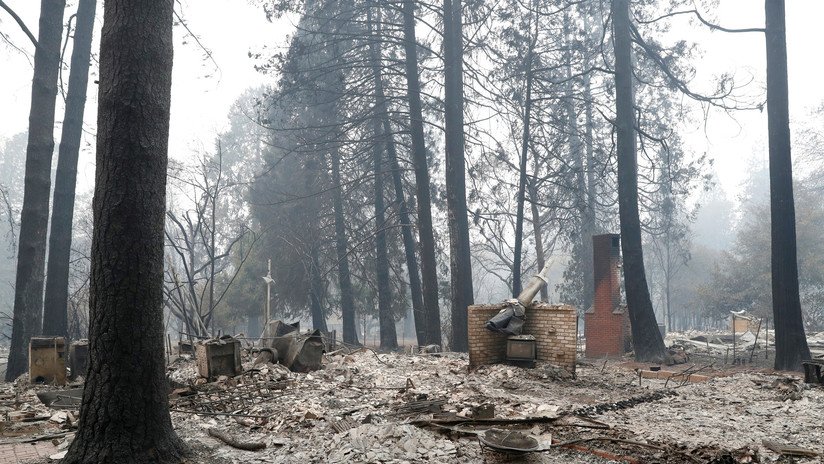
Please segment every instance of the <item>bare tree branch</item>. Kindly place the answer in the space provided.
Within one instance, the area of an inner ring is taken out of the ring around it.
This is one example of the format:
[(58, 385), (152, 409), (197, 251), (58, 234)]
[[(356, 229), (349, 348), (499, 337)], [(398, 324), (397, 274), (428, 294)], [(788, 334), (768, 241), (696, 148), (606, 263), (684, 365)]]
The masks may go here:
[(697, 10), (693, 9), (692, 10), (678, 11), (672, 12), (658, 17), (652, 20), (638, 20), (636, 17), (636, 21), (641, 24), (650, 24), (669, 17), (673, 17), (678, 15), (691, 14), (695, 16), (705, 25), (711, 29), (731, 33), (747, 33), (754, 32), (765, 33), (765, 28), (744, 28), (740, 29), (728, 28), (709, 22)]
[(35, 37), (19, 16), (2, 0), (0, 0), (0, 7), (7, 11), (17, 23), (25, 34), (26, 34), (36, 49), (38, 47), (38, 43)]

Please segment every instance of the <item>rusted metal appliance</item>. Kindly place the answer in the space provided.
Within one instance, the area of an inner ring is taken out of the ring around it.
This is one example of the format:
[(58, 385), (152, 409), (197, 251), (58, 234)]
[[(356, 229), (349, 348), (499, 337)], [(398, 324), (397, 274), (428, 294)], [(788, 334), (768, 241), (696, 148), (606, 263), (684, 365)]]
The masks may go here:
[(241, 349), (241, 345), (240, 341), (230, 336), (223, 336), (225, 337), (198, 342), (195, 349), (195, 355), (198, 372), (200, 376), (208, 379), (212, 379), (222, 375), (231, 376), (239, 375), (242, 371), (242, 366), (240, 357)]
[(30, 339), (29, 354), (29, 377), (31, 383), (65, 385), (66, 381), (66, 352), (65, 339), (62, 337), (33, 337)]
[(534, 366), (537, 355), (537, 346), (535, 337), (531, 335), (519, 335), (508, 337), (507, 341), (506, 356), (507, 361), (519, 364), (525, 364), (529, 366)]

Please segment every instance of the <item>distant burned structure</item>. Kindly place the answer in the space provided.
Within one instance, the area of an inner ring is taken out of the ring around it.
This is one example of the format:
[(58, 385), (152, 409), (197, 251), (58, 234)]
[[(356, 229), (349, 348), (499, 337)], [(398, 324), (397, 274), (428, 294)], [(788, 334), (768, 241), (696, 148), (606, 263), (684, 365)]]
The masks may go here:
[(593, 272), (595, 289), (593, 306), (586, 311), (585, 316), (586, 357), (620, 356), (629, 350), (631, 337), (629, 317), (626, 306), (621, 304), (620, 247), (620, 236), (616, 234), (593, 235)]

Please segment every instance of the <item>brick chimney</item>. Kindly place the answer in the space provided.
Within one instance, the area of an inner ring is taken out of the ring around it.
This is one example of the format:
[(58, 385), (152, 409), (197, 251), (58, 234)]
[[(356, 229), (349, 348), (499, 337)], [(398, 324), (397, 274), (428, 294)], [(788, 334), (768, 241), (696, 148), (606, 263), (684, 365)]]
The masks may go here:
[(593, 244), (594, 297), (593, 306), (585, 312), (586, 357), (621, 356), (626, 350), (630, 327), (628, 315), (621, 303), (620, 270), (620, 237), (617, 233), (592, 236)]

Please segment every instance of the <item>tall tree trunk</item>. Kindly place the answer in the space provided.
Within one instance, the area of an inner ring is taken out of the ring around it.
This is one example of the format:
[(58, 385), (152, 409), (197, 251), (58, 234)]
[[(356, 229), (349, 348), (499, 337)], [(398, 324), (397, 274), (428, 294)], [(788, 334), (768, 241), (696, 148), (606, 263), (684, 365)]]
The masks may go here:
[[(395, 323), (391, 308), (392, 298), (391, 286), (389, 278), (390, 271), (386, 239), (386, 228), (383, 177), (383, 148), (388, 146), (390, 134), (383, 131), (382, 112), (386, 112), (386, 104), (382, 89), (380, 73), (380, 51), (378, 43), (380, 39), (379, 29), (373, 21), (371, 7), (367, 11), (367, 20), (372, 39), (370, 47), (374, 83), (376, 94), (373, 121), (374, 138), (373, 142), (374, 164), (374, 186), (376, 266), (376, 272), (379, 308), (380, 346), (381, 350), (394, 350), (398, 347)], [(380, 23), (380, 15), (378, 10), (376, 22)]]
[[(540, 216), (537, 204), (538, 198), (537, 189), (534, 182), (527, 182), (530, 199), (531, 219), (533, 227), (533, 233), (535, 237), (535, 248), (537, 264), (538, 269), (543, 269), (546, 261), (541, 228), (541, 223)], [(540, 291), (540, 295), (541, 301), (548, 301), (548, 285), (542, 285)], [(538, 165), (537, 160), (534, 164), (534, 172), (537, 173)]]
[(73, 215), (78, 161), (88, 81), (91, 46), (96, 5), (96, 0), (80, 0), (78, 7), (65, 112), (59, 149), (50, 228), (44, 307), (43, 334), (68, 337), (68, 285)]
[(393, 350), (397, 348), (397, 338), (394, 319), (391, 306), (392, 301), (391, 286), (389, 278), (389, 264), (386, 239), (386, 229), (382, 164), (383, 151), (381, 149), (381, 134), (379, 121), (375, 117), (375, 134), (374, 163), (375, 185), (375, 220), (376, 272), (379, 308), (380, 346), (381, 350)]
[(464, 125), (463, 110), (463, 84), (462, 5), (461, 0), (444, 0), (444, 66), (445, 86), (444, 91), (446, 159), (446, 185), (449, 233), (450, 237), (451, 311), (451, 324), (452, 328), (451, 347), (453, 351), (464, 352), (468, 350), (467, 309), (473, 302), (472, 276), (470, 246), (468, 227), (468, 213), (466, 201)]
[[(586, 204), (585, 213), (582, 224), (582, 241), (583, 259), (582, 264), (584, 288), (582, 310), (586, 310), (593, 305), (594, 293), (594, 265), (592, 246), (592, 236), (600, 232), (596, 224), (595, 175), (594, 132), (593, 104), (591, 86), (591, 73), (586, 73), (583, 78), (583, 88), (585, 127), (585, 144)], [(598, 33), (591, 30), (588, 11), (583, 14), (583, 20), (584, 29), (589, 35)], [(583, 69), (589, 69), (590, 65), (588, 54), (584, 54)]]
[[(538, 37), (538, 21), (534, 22), (535, 28), (532, 32), (533, 19), (531, 13), (529, 28), (533, 35), (530, 41), (525, 59), (525, 101), (523, 115), (523, 125), (521, 153), (519, 167), (519, 181), (517, 197), (513, 269), (513, 298), (517, 298), (520, 294), (522, 289), (522, 272), (524, 205), (527, 186), (527, 175), (526, 170), (531, 138), (530, 131), (531, 127), (532, 105), (533, 62), (534, 50)], [(530, 191), (534, 230), (539, 230), (534, 220), (537, 209), (535, 192)], [(542, 246), (540, 237), (536, 235), (536, 250)], [(543, 269), (543, 255), (539, 259), (539, 270)], [(545, 286), (541, 286), (541, 293), (542, 297), (546, 294)]]
[(340, 154), (337, 147), (334, 147), (330, 155), (332, 164), (333, 203), (335, 222), (336, 254), (338, 261), (338, 277), (341, 296), (342, 329), (343, 342), (354, 345), (359, 345), (355, 316), (355, 307), (348, 258), (348, 239), (345, 229), (340, 173)]
[[(409, 277), (413, 316), (415, 324), (416, 339), (419, 346), (428, 344), (425, 331), (426, 323), (419, 267), (415, 253), (416, 247), (412, 226), (403, 185), (402, 177), (395, 144), (392, 135), (388, 112), (384, 112), (383, 123), (387, 146), (387, 152), (391, 166), (393, 184), (400, 222), (406, 262)], [(381, 99), (384, 92), (381, 85), (380, 92)]]
[(317, 245), (313, 244), (310, 253), (311, 264), (310, 267), (310, 309), (313, 325), (313, 329), (328, 332), (325, 316), (323, 309), (323, 279), (320, 270), (320, 266)]
[(28, 370), (28, 346), (30, 338), (41, 330), (43, 302), (45, 258), (48, 222), (51, 167), (54, 144), (53, 134), (62, 31), (62, 25), (65, 0), (42, 0), (37, 46), (35, 52), (25, 173), (24, 196), (21, 215), (11, 342), (5, 380), (12, 381)]
[[(423, 305), (425, 316), (422, 325), (426, 344), (442, 345), (435, 244), (431, 210), (430, 183), (423, 126), (421, 95), (417, 57), (417, 44), (415, 31), (414, 0), (403, 0), (405, 64), (410, 121), (411, 148), (415, 174), (418, 231), (420, 246)], [(421, 330), (416, 323), (416, 331)]]
[(523, 235), (524, 207), (527, 179), (527, 163), (530, 141), (530, 131), (532, 100), (531, 96), (532, 88), (532, 61), (534, 41), (530, 45), (526, 58), (525, 103), (523, 117), (522, 145), (519, 166), (519, 180), (517, 198), (515, 233), (513, 268), (512, 267), (513, 279), (512, 290), (513, 298), (517, 298), (522, 289), (522, 276), (521, 276)]
[(666, 330), (667, 332), (672, 330), (671, 294), (672, 274), (672, 264), (670, 250), (671, 252), (670, 237), (670, 233), (668, 229), (667, 234), (666, 253), (667, 267), (665, 271), (665, 308), (666, 312), (665, 316), (666, 324)]
[(794, 202), (788, 100), (788, 81), (784, 0), (765, 0), (766, 24), (767, 86), (767, 102), (769, 150), (771, 214), (771, 249), (772, 293), (776, 350), (775, 370), (801, 370), (801, 360), (810, 359), (810, 353), (806, 338), (800, 302), (798, 276), (795, 213)]
[(173, 1), (125, 0), (105, 3), (101, 42), (98, 129), (90, 292), (90, 358), (77, 433), (62, 463), (170, 463), (183, 461), (184, 446), (173, 431), (168, 406), (168, 389), (165, 373), (163, 319), (164, 228), (171, 83)]
[(387, 155), (390, 166), (395, 196), (397, 202), (406, 262), (409, 279), (412, 302), (413, 317), (415, 322), (416, 337), (418, 345), (426, 345), (425, 322), (425, 316), (419, 269), (415, 253), (416, 247), (406, 201), (396, 147), (393, 136), (387, 103), (382, 81), (380, 38), (381, 40), (380, 27), (376, 27), (375, 39), (370, 45), (370, 50), (372, 57), (372, 68), (378, 115), (381, 119)]
[(579, 261), (583, 276), (582, 297), (581, 306), (584, 311), (592, 305), (594, 290), (592, 237), (590, 204), (586, 179), (587, 168), (585, 162), (586, 152), (580, 136), (574, 97), (574, 84), (572, 76), (572, 56), (571, 49), (572, 43), (569, 11), (564, 11), (564, 26), (565, 47), (564, 56), (566, 76), (564, 102), (569, 138), (569, 143), (576, 184), (575, 203), (578, 214), (578, 239), (581, 255)]
[(665, 347), (656, 322), (646, 277), (643, 256), (641, 230), (638, 207), (636, 137), (633, 94), (629, 4), (629, 0), (613, 0), (612, 7), (614, 31), (616, 104), (616, 120), (619, 208), (624, 279), (636, 360), (644, 362), (662, 362), (666, 357)]
[(204, 189), (210, 203), (211, 213), (210, 217), (208, 221), (209, 227), (208, 233), (209, 241), (208, 255), (210, 268), (209, 273), (209, 298), (208, 311), (204, 318), (204, 323), (207, 327), (211, 327), (212, 317), (214, 313), (215, 303), (216, 258), (217, 254), (216, 246), (217, 224), (217, 205), (221, 191), (221, 184), (223, 172), (223, 156), (221, 143), (219, 138), (217, 142), (218, 158), (218, 167), (217, 176), (213, 189), (213, 193), (209, 192), (208, 181), (208, 171), (205, 171), (204, 178)]

